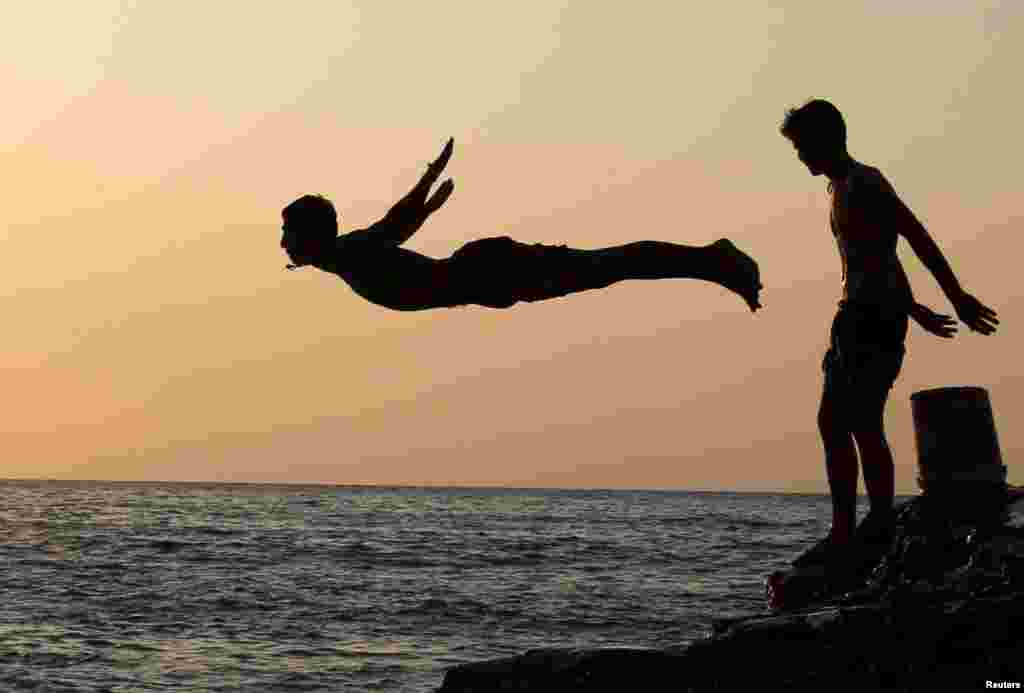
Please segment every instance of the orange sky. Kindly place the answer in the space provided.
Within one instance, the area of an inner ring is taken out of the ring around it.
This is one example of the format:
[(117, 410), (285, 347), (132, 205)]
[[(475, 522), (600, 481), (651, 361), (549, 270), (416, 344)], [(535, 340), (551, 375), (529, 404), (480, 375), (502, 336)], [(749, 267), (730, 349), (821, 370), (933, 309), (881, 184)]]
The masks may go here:
[[(7, 167), (0, 286), (6, 477), (827, 491), (814, 418), (821, 385), (819, 366), (839, 290), (840, 265), (828, 227), (824, 180), (810, 177), (776, 129), (786, 108), (816, 96), (832, 99), (847, 117), (852, 155), (881, 168), (937, 239), (965, 287), (1000, 313), (1001, 331), (988, 338), (965, 331), (950, 343), (911, 327), (907, 360), (886, 414), (900, 492), (914, 492), (915, 456), (908, 395), (921, 388), (966, 384), (988, 387), (1011, 482), (1024, 482), (1015, 460), (1024, 443), (1014, 418), (1024, 403), (1020, 324), (1024, 301), (1016, 264), (1021, 254), (1018, 71), (1024, 60), (1024, 7), (1015, 2), (863, 2), (847, 8), (813, 2), (713, 4), (552, 2), (395, 4), (374, 2), (285, 4), (94, 1), (87, 7), (22, 3), (6, 23), (0, 49), (5, 102), (0, 142)], [(411, 186), (451, 134), (456, 193), (407, 246), (440, 258), (470, 239), (493, 235), (593, 249), (647, 238), (703, 245), (725, 235), (760, 260), (766, 288), (758, 315), (718, 286), (685, 280), (640, 281), (503, 311), (478, 307), (418, 313), (392, 312), (361, 301), (339, 279), (313, 270), (288, 274), (279, 246), (280, 207), (301, 194), (317, 191), (334, 199), (344, 230), (369, 224)], [(919, 300), (945, 313), (951, 310), (934, 281), (903, 241), (899, 249)]]

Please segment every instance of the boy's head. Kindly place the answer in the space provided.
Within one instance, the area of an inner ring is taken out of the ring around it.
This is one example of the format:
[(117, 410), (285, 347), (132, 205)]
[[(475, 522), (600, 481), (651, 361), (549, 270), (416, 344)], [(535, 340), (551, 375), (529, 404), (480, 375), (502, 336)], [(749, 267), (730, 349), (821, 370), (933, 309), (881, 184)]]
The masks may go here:
[(808, 168), (812, 175), (819, 175), (828, 171), (834, 164), (847, 156), (846, 143), (846, 128), (842, 113), (831, 103), (822, 99), (813, 99), (797, 109), (788, 110), (779, 131), (789, 139), (797, 150), (800, 159)]
[(329, 200), (319, 195), (305, 195), (292, 202), (282, 210), (283, 221), (281, 246), (287, 253), (295, 266), (302, 266), (310, 263), (319, 254), (333, 242), (337, 235), (338, 225), (335, 208)]

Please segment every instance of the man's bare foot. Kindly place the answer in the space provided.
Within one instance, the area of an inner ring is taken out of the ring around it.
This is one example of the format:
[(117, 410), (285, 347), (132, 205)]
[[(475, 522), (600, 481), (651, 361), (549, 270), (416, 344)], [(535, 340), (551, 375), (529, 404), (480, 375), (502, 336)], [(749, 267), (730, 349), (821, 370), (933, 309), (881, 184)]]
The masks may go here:
[(764, 287), (761, 283), (758, 265), (751, 257), (737, 248), (730, 240), (722, 238), (713, 243), (708, 247), (718, 256), (716, 259), (720, 267), (720, 277), (718, 283), (741, 296), (747, 303), (752, 312), (761, 307), (759, 300), (759, 291)]

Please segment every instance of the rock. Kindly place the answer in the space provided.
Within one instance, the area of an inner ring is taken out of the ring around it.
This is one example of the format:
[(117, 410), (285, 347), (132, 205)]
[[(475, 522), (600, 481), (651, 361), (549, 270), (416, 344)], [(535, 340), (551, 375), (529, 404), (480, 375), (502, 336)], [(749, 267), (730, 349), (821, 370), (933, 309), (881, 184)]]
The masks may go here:
[(1008, 493), (1010, 500), (1007, 509), (1007, 518), (1006, 525), (1011, 528), (1024, 530), (1024, 488), (1012, 487)]
[(635, 686), (638, 678), (651, 682), (661, 680), (674, 681), (677, 686), (680, 678), (685, 676), (685, 666), (681, 661), (682, 654), (678, 651), (623, 648), (608, 650), (551, 649), (531, 650), (523, 655), (456, 667), (447, 672), (441, 691), (467, 693), (474, 691), (558, 691), (623, 690), (628, 686)]
[(507, 691), (654, 691), (795, 690), (981, 690), (987, 681), (1024, 681), (1024, 552), (1024, 492), (1013, 487), (986, 495), (987, 501), (966, 508), (950, 496), (921, 495), (897, 507), (891, 543), (852, 579), (809, 570), (780, 570), (768, 579), (768, 595), (777, 590), (776, 608), (764, 613), (712, 622), (711, 635), (688, 646), (661, 650), (597, 649), (534, 650), (516, 657), (454, 667), (447, 672), (439, 693)]

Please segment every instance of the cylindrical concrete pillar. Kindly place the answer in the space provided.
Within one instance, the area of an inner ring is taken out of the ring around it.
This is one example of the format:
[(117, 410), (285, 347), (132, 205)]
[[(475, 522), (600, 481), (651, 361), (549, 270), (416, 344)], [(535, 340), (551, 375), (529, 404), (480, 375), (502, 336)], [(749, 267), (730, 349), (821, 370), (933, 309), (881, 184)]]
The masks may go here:
[(1002, 462), (989, 396), (983, 387), (944, 387), (916, 392), (910, 396), (915, 432), (919, 473), (918, 483), (926, 493), (931, 489), (951, 490), (952, 486), (970, 482), (1005, 485), (1006, 469)]

